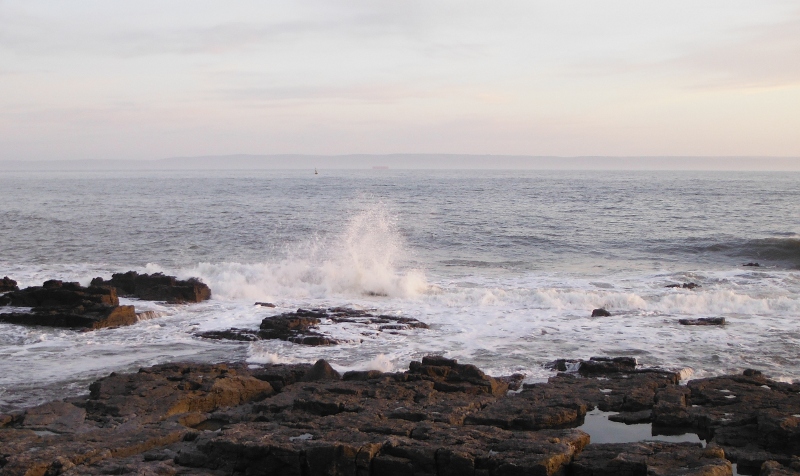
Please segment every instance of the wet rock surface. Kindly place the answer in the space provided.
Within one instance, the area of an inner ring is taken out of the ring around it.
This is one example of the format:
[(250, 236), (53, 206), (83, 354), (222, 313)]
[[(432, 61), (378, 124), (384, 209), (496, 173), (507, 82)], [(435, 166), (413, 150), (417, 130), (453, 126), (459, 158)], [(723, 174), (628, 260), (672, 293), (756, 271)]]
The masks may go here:
[(37, 325), (57, 327), (94, 329), (134, 324), (138, 319), (132, 306), (121, 306), (114, 287), (102, 286), (81, 287), (78, 283), (49, 280), (38, 286), (31, 287), (7, 293), (0, 297), (0, 305), (32, 308), (27, 312), (0, 313), (0, 322), (28, 325)]
[(145, 300), (158, 301), (164, 301), (170, 303), (195, 303), (210, 299), (211, 291), (208, 286), (195, 277), (185, 280), (180, 280), (173, 276), (168, 276), (161, 273), (147, 274), (140, 274), (133, 271), (113, 274), (111, 280), (104, 280), (99, 277), (92, 280), (91, 285), (110, 286), (117, 288), (120, 296), (129, 297), (134, 297)]
[(605, 309), (601, 308), (597, 308), (599, 309), (594, 309), (592, 312), (591, 317), (610, 317), (611, 313)]
[(372, 329), (378, 332), (389, 332), (407, 330), (418, 328), (428, 329), (428, 325), (413, 318), (384, 315), (376, 315), (364, 310), (337, 307), (325, 309), (298, 309), (297, 311), (270, 316), (263, 319), (258, 330), (233, 328), (220, 331), (209, 331), (198, 334), (199, 338), (222, 339), (246, 341), (252, 341), (264, 339), (278, 339), (304, 345), (319, 346), (335, 345), (341, 343), (336, 339), (319, 331), (320, 324), (324, 322), (332, 324), (347, 324)]
[[(773, 382), (755, 371), (679, 384), (677, 373), (656, 369), (631, 368), (628, 360), (606, 359), (562, 362), (602, 362), (584, 377), (574, 365), (543, 383), (527, 384), (517, 393), (508, 393), (509, 383), (519, 379), (490, 377), (475, 366), (438, 356), (429, 356), (411, 363), (405, 372), (351, 371), (341, 375), (322, 359), (313, 365), (169, 364), (142, 369), (135, 374), (112, 374), (90, 385), (90, 396), (70, 399), (0, 416), (0, 475), (180, 474), (185, 475), (623, 475), (732, 475), (731, 460), (762, 474), (796, 474), (800, 406), (799, 385)], [(667, 427), (701, 429), (709, 440), (708, 447), (690, 443), (643, 442), (591, 445), (589, 435), (579, 429), (587, 410), (597, 408)]]

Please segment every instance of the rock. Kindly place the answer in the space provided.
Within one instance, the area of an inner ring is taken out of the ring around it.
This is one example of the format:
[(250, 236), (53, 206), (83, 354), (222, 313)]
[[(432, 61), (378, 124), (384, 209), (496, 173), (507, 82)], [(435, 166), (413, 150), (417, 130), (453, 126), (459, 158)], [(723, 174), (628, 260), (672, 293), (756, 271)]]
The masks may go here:
[(77, 407), (71, 403), (57, 402), (50, 402), (27, 410), (24, 414), (21, 422), (20, 427), (32, 430), (47, 431), (58, 433), (74, 433), (80, 430), (84, 423), (86, 413), (85, 409)]
[(226, 331), (213, 331), (196, 334), (200, 337), (215, 339), (227, 339), (247, 341), (262, 339), (279, 339), (302, 345), (319, 346), (327, 346), (340, 344), (338, 340), (318, 331), (324, 320), (330, 323), (345, 324), (369, 328), (378, 332), (408, 330), (416, 328), (428, 329), (428, 325), (413, 318), (382, 315), (375, 315), (366, 311), (347, 308), (338, 307), (326, 309), (298, 309), (294, 312), (284, 313), (264, 318), (258, 331), (253, 330), (233, 328)]
[(689, 475), (694, 476), (732, 476), (732, 464), (717, 454), (710, 454), (704, 451), (700, 444), (688, 443), (679, 443), (643, 442), (641, 443), (606, 444), (589, 445), (584, 451), (576, 456), (570, 466), (570, 474), (574, 476), (650, 475), (655, 476)]
[(257, 302), (253, 305), (264, 307), (275, 308), (276, 306), (275, 304), (267, 302)]
[(726, 324), (725, 318), (721, 317), (714, 317), (710, 318), (684, 319), (679, 319), (679, 323), (682, 325), (703, 326), (720, 326)]
[(211, 292), (207, 285), (197, 278), (192, 278), (185, 280), (179, 280), (173, 276), (167, 276), (161, 273), (147, 274), (139, 274), (133, 271), (113, 274), (111, 279), (106, 281), (99, 277), (92, 280), (92, 285), (102, 285), (116, 287), (121, 296), (134, 297), (145, 300), (158, 301), (163, 301), (171, 303), (195, 303), (210, 299)]
[(756, 262), (749, 262), (744, 264), (741, 266), (750, 267), (760, 267), (760, 264)]
[(631, 357), (618, 357), (614, 358), (602, 357), (591, 357), (589, 361), (582, 361), (577, 371), (582, 375), (592, 375), (613, 373), (620, 372), (627, 372), (635, 370), (637, 363), (636, 359)]
[(16, 281), (9, 278), (6, 276), (0, 280), (0, 293), (4, 292), (17, 291), (19, 290), (18, 286)]
[(610, 312), (602, 308), (593, 309), (591, 317), (607, 317), (612, 316)]
[(795, 476), (800, 475), (800, 467), (796, 468), (793, 468), (782, 465), (776, 461), (767, 461), (763, 463), (760, 469), (759, 476)]
[(66, 283), (56, 280), (45, 281), (41, 287), (31, 287), (8, 293), (0, 297), (0, 304), (32, 308), (30, 312), (0, 313), (0, 322), (16, 324), (74, 328), (95, 329), (135, 324), (138, 320), (133, 306), (119, 306), (119, 301), (114, 287), (96, 286), (83, 287), (76, 283)]
[(10, 292), (0, 298), (0, 304), (21, 307), (46, 308), (72, 308), (80, 306), (104, 305), (109, 306), (119, 306), (119, 301), (115, 289), (107, 286), (90, 286), (86, 288), (82, 287), (77, 283), (65, 283), (55, 280), (45, 281), (42, 287), (29, 287), (22, 290)]
[(636, 412), (620, 412), (620, 413), (608, 416), (609, 421), (624, 423), (629, 425), (633, 424), (648, 423), (652, 421), (652, 410), (643, 410)]
[(341, 375), (336, 370), (332, 368), (328, 362), (323, 359), (319, 359), (312, 367), (302, 378), (301, 381), (308, 382), (324, 380), (337, 380), (341, 379)]
[(670, 284), (664, 287), (671, 288), (695, 289), (702, 286), (698, 284), (693, 282), (688, 282), (690, 283), (676, 284)]
[(637, 363), (636, 359), (631, 357), (618, 357), (614, 358), (602, 357), (591, 357), (588, 361), (582, 360), (578, 360), (560, 359), (546, 364), (545, 367), (562, 372), (571, 371), (576, 371), (585, 376), (592, 375), (602, 375), (610, 373), (627, 372), (635, 371)]
[[(678, 374), (658, 369), (632, 368), (630, 361), (619, 360), (617, 365), (598, 366), (596, 374), (561, 373), (542, 383), (524, 385), (520, 393), (508, 394), (505, 381), (488, 376), (477, 367), (440, 356), (425, 356), (403, 372), (358, 371), (346, 373), (342, 380), (323, 359), (314, 364), (275, 364), (252, 368), (245, 364), (168, 364), (145, 368), (134, 374), (112, 374), (90, 385), (90, 396), (50, 403), (0, 418), (0, 475), (33, 474), (44, 475), (157, 474), (208, 475), (376, 475), (413, 474), (459, 476), (469, 475), (731, 475), (730, 459), (737, 460), (740, 470), (757, 471), (763, 464), (767, 475), (795, 474), (798, 448), (797, 425), (799, 386), (771, 381), (756, 371), (678, 384)], [(620, 419), (627, 422), (652, 420), (708, 431), (709, 447), (691, 443), (642, 442), (618, 444), (590, 444), (589, 436), (575, 427), (583, 423), (584, 412), (591, 408), (620, 412)], [(612, 365), (616, 358), (590, 360)]]
[(30, 313), (0, 313), (0, 321), (13, 324), (46, 326), (50, 327), (81, 328), (94, 330), (102, 328), (125, 326), (139, 322), (133, 307), (134, 306), (94, 306), (88, 309), (82, 307), (63, 310), (35, 310)]

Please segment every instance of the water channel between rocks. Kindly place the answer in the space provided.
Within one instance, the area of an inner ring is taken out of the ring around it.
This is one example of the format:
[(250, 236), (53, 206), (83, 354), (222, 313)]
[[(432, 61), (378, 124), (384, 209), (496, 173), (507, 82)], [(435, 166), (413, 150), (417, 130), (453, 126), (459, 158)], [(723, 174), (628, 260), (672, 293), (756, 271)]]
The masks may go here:
[[(609, 416), (618, 414), (614, 412), (608, 412), (595, 409), (587, 412), (584, 422), (578, 429), (590, 434), (591, 444), (610, 443), (625, 443), (651, 441), (661, 441), (675, 443), (683, 442), (700, 443), (704, 448), (707, 443), (696, 434), (686, 429), (679, 430), (655, 427), (650, 423), (628, 424), (609, 420)], [(743, 475), (748, 473), (739, 473), (737, 465), (733, 463), (733, 476)]]

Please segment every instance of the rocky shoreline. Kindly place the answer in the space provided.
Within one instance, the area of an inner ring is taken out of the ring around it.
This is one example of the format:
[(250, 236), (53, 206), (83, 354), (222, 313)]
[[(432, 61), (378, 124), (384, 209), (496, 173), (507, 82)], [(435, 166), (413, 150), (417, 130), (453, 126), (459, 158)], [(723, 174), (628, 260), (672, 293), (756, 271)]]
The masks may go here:
[[(248, 365), (242, 363), (157, 365), (132, 374), (112, 374), (91, 384), (89, 396), (68, 399), (0, 416), (0, 475), (79, 475), (112, 474), (161, 475), (525, 475), (732, 475), (732, 461), (741, 474), (784, 475), (800, 473), (800, 385), (772, 381), (756, 371), (691, 381), (681, 386), (678, 373), (654, 368), (639, 368), (632, 358), (595, 358), (588, 361), (562, 360), (551, 363), (560, 372), (545, 383), (519, 385), (523, 376), (489, 377), (475, 366), (438, 356), (428, 356), (411, 363), (405, 372), (353, 371), (340, 375), (322, 359), (314, 364)], [(613, 419), (629, 423), (650, 422), (656, 428), (699, 433), (709, 444), (651, 441), (595, 444), (581, 427), (589, 409), (617, 412)]]
[(99, 277), (94, 279), (87, 288), (76, 282), (63, 282), (59, 280), (47, 280), (40, 286), (34, 286), (19, 290), (15, 280), (5, 277), (0, 282), (0, 306), (11, 306), (25, 309), (21, 311), (0, 313), (0, 322), (5, 323), (94, 330), (104, 328), (131, 325), (148, 316), (143, 316), (130, 305), (120, 305), (119, 296), (171, 303), (194, 303), (210, 299), (211, 292), (207, 285), (195, 278), (183, 280), (157, 273), (150, 275), (131, 272), (114, 274), (109, 281)]

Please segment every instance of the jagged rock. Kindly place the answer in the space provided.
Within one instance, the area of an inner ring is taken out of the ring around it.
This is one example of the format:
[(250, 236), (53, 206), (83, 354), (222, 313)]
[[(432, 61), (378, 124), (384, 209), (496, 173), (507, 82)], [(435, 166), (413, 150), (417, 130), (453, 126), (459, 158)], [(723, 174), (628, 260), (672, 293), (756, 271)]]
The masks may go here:
[(718, 326), (725, 325), (726, 321), (724, 317), (714, 317), (710, 318), (684, 319), (679, 319), (679, 323), (682, 325), (701, 326)]
[(750, 267), (760, 267), (760, 264), (756, 262), (749, 262), (744, 264), (741, 266)]
[(597, 308), (599, 309), (594, 309), (592, 312), (591, 317), (607, 317), (611, 316), (611, 313), (605, 309), (601, 308)]
[(120, 305), (115, 288), (110, 287), (93, 285), (85, 288), (74, 282), (64, 282), (56, 280), (48, 280), (41, 286), (29, 287), (21, 290), (8, 293), (0, 298), (0, 304), (22, 307), (45, 308), (71, 308), (81, 306), (101, 305), (114, 306)]
[(185, 280), (179, 280), (173, 276), (167, 276), (162, 273), (146, 274), (139, 274), (133, 271), (113, 274), (111, 279), (106, 281), (99, 277), (92, 280), (91, 285), (103, 285), (116, 287), (121, 296), (134, 297), (145, 300), (158, 301), (165, 301), (171, 303), (194, 303), (210, 299), (211, 291), (208, 286), (197, 278), (192, 278)]
[(138, 320), (133, 306), (119, 306), (119, 302), (115, 289), (107, 286), (96, 286), (82, 287), (78, 283), (49, 280), (39, 287), (31, 287), (8, 293), (0, 297), (0, 305), (7, 305), (32, 308), (30, 312), (0, 313), (0, 322), (16, 324), (74, 328), (96, 329), (108, 327), (114, 327), (134, 324)]
[(0, 281), (0, 293), (4, 292), (17, 291), (19, 290), (18, 286), (16, 281), (5, 276)]
[(305, 382), (309, 382), (325, 380), (341, 380), (341, 375), (336, 370), (332, 368), (328, 362), (323, 359), (320, 359), (305, 373), (301, 380)]

